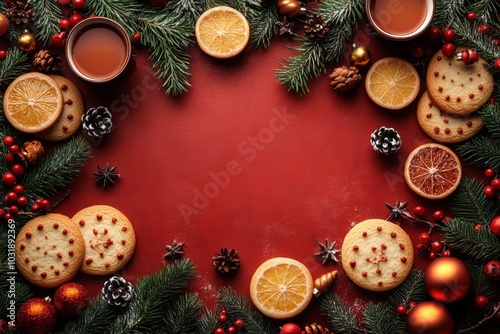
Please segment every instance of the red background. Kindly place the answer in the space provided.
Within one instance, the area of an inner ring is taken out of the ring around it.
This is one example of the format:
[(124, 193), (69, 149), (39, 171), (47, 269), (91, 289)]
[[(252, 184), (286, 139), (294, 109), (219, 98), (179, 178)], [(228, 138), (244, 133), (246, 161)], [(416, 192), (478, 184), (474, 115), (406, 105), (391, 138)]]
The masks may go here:
[[(388, 294), (367, 293), (350, 282), (338, 264), (323, 265), (313, 254), (319, 251), (317, 244), (326, 238), (340, 249), (343, 238), (353, 224), (369, 218), (387, 218), (388, 212), (383, 203), (395, 204), (397, 200), (408, 201), (410, 211), (416, 205), (425, 205), (429, 220), (433, 210), (439, 208), (449, 214), (445, 201), (431, 202), (418, 197), (405, 185), (402, 170), (406, 156), (418, 145), (432, 141), (420, 129), (416, 121), (416, 102), (401, 111), (384, 110), (370, 101), (362, 83), (349, 93), (341, 94), (330, 89), (328, 75), (336, 65), (348, 65), (347, 56), (338, 64), (330, 65), (325, 73), (310, 82), (310, 92), (303, 97), (289, 91), (275, 79), (275, 70), (281, 67), (282, 59), (295, 54), (284, 46), (294, 44), (284, 37), (275, 41), (268, 50), (247, 50), (235, 59), (218, 61), (202, 53), (196, 45), (190, 48), (192, 77), (189, 92), (177, 97), (165, 95), (150, 66), (147, 49), (135, 48), (132, 62), (127, 72), (113, 83), (102, 85), (86, 83), (74, 76), (66, 65), (62, 73), (73, 79), (83, 93), (86, 107), (107, 106), (113, 114), (114, 130), (100, 142), (92, 141), (93, 156), (71, 187), (71, 195), (55, 210), (70, 216), (86, 206), (104, 204), (116, 207), (130, 218), (137, 234), (137, 247), (132, 261), (117, 274), (133, 282), (139, 277), (153, 272), (162, 266), (165, 247), (175, 240), (185, 243), (185, 257), (192, 258), (200, 277), (191, 286), (208, 306), (214, 306), (218, 289), (227, 285), (247, 296), (251, 277), (256, 268), (267, 259), (278, 256), (290, 257), (305, 263), (315, 279), (328, 271), (339, 269), (339, 276), (332, 289), (357, 312), (369, 300), (383, 300)], [(365, 30), (357, 30), (352, 41), (370, 48), (373, 62), (386, 56), (408, 57), (410, 47), (404, 43), (391, 42), (370, 36)], [(394, 127), (401, 135), (403, 143), (401, 150), (392, 156), (383, 156), (373, 150), (369, 142), (370, 134), (381, 126)], [(229, 278), (222, 277), (214, 270), (211, 259), (222, 247), (233, 248), (240, 253), (241, 267), (237, 274)], [(121, 176), (113, 187), (105, 189), (95, 183), (94, 171), (107, 163), (116, 167)], [(325, 324), (319, 315), (317, 300), (313, 300), (310, 307), (298, 318), (292, 320), (303, 326), (314, 321)], [(79, 274), (73, 279), (84, 284), (97, 297), (106, 277), (95, 277)], [(416, 245), (417, 236), (428, 227), (406, 222), (402, 224)], [(415, 266), (424, 268), (428, 261), (420, 255)], [(191, 207), (195, 213), (183, 216), (180, 207)], [(219, 186), (214, 182), (213, 175), (220, 175)], [(276, 115), (288, 115), (285, 122)], [(203, 193), (206, 198), (196, 197), (197, 192)]]

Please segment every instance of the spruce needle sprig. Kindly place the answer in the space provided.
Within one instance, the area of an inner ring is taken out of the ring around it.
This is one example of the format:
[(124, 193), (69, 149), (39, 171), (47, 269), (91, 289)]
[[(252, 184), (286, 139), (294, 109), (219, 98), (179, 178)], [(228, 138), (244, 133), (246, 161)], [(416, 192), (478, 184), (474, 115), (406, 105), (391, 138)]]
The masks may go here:
[(52, 36), (60, 31), (59, 23), (63, 16), (62, 12), (58, 5), (56, 1), (50, 0), (28, 0), (28, 2), (32, 7), (36, 14), (34, 24), (35, 30), (35, 34), (38, 40), (46, 47), (50, 46)]
[(500, 3), (496, 0), (481, 0), (477, 1), (470, 1), (472, 2), (470, 6), (470, 11), (474, 12), (481, 21), (487, 23), (491, 23), (499, 19), (498, 14), (500, 11)]
[(356, 334), (360, 332), (357, 321), (352, 308), (346, 306), (340, 299), (336, 294), (330, 294), (324, 296), (320, 301), (321, 314), (326, 318), (328, 322), (336, 332), (347, 334)]
[(371, 301), (365, 305), (363, 312), (363, 323), (366, 328), (366, 333), (375, 334), (382, 333), (403, 334), (407, 333), (406, 327), (403, 321), (401, 322), (397, 314), (391, 306), (387, 303), (375, 303)]
[(247, 0), (248, 3), (246, 15), (249, 21), (251, 29), (250, 41), (255, 48), (268, 48), (271, 44), (272, 40), (278, 36), (279, 32), (279, 27), (277, 23), (279, 19), (277, 8), (272, 4), (265, 4), (255, 1)]
[(200, 298), (195, 293), (189, 293), (184, 295), (183, 295), (173, 301), (170, 306), (165, 311), (163, 328), (161, 329), (162, 333), (191, 334), (196, 333), (197, 326), (193, 319), (196, 319), (199, 315), (202, 305)]
[(454, 20), (451, 25), (452, 29), (454, 29), (457, 35), (454, 41), (457, 45), (466, 45), (474, 50), (491, 64), (500, 57), (500, 53), (497, 46), (491, 41), (491, 37), (484, 34), (478, 33), (477, 22), (473, 24), (463, 19), (461, 20)]
[(469, 161), (474, 165), (481, 168), (492, 168), (497, 171), (500, 171), (500, 148), (499, 141), (488, 136), (484, 135), (477, 135), (458, 147), (457, 150), (461, 157)]
[(28, 55), (24, 52), (16, 48), (12, 48), (7, 51), (7, 55), (5, 59), (0, 62), (0, 86), (5, 87), (16, 78), (21, 75), (27, 72), (29, 68), (30, 64)]
[(95, 14), (95, 15), (107, 17), (116, 21), (122, 25), (127, 31), (130, 34), (137, 32), (139, 27), (137, 21), (137, 17), (144, 8), (144, 5), (136, 0), (87, 0), (84, 8), (87, 12)]
[(464, 0), (437, 0), (436, 5), (435, 14), (431, 25), (444, 29), (449, 26), (452, 21), (457, 18), (464, 18), (466, 14), (466, 5)]

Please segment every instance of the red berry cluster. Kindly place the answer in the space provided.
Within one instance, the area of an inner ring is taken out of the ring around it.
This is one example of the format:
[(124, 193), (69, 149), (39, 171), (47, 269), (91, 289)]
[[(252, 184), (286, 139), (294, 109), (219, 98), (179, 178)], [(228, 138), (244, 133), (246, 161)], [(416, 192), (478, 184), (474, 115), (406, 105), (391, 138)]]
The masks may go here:
[(484, 171), (484, 175), (489, 178), (492, 178), (489, 185), (486, 186), (483, 191), (485, 196), (489, 198), (496, 199), (500, 199), (500, 177), (496, 176), (496, 172), (492, 168), (488, 168)]
[[(428, 253), (429, 259), (433, 260), (438, 257), (442, 256), (447, 257), (451, 256), (451, 252), (446, 246), (446, 244), (439, 240), (435, 241), (432, 240), (430, 232), (424, 232), (419, 235), (418, 241), (419, 242), (416, 247), (419, 255), (423, 253)], [(432, 219), (437, 223), (441, 223), (445, 222), (451, 218), (445, 216), (444, 212), (441, 210), (435, 210), (432, 215)], [(425, 215), (425, 209), (422, 205), (418, 205), (413, 208), (413, 212), (416, 216), (420, 218)]]
[(224, 326), (226, 326), (226, 328), (222, 327), (218, 327), (215, 331), (214, 334), (233, 334), (241, 332), (242, 327), (243, 328), (244, 324), (243, 320), (239, 319), (233, 320), (232, 324), (228, 324), (229, 319), (227, 313), (226, 309), (222, 309), (220, 316), (219, 314), (218, 322), (222, 324)]
[[(25, 208), (29, 201), (24, 194), (25, 191), (24, 186), (17, 181), (25, 173), (25, 167), (20, 163), (22, 154), (19, 147), (15, 142), (14, 136), (5, 136), (3, 139), (3, 143), (8, 149), (8, 153), (5, 154), (5, 160), (11, 169), (2, 175), (2, 183), (8, 190), (3, 199), (3, 208), (0, 208), (0, 219), (10, 220), (14, 218), (21, 212), (20, 209)], [(50, 209), (50, 202), (46, 199), (37, 199), (31, 208), (32, 213)]]
[(396, 311), (399, 316), (404, 316), (408, 314), (417, 304), (416, 302), (412, 301), (411, 301), (406, 305), (399, 305), (396, 309)]
[(84, 19), (84, 17), (80, 11), (85, 5), (85, 0), (58, 0), (58, 4), (62, 6), (71, 6), (72, 8), (69, 17), (64, 19), (60, 20), (59, 24), (61, 31), (57, 33), (52, 36), (51, 43), (53, 47), (60, 48), (64, 47), (66, 40), (67, 34), (71, 28)]

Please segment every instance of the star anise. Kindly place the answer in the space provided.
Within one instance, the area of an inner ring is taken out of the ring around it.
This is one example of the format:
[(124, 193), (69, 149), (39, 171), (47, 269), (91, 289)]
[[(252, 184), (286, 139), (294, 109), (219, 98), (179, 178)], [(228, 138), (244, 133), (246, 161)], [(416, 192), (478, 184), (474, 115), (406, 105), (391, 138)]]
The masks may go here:
[(413, 221), (413, 223), (421, 223), (429, 225), (429, 235), (436, 228), (436, 224), (431, 222), (424, 219), (417, 218), (412, 216), (406, 209), (408, 202), (402, 202), (397, 199), (396, 205), (393, 206), (387, 203), (384, 204), (388, 210), (389, 210), (390, 214), (386, 220), (389, 221), (395, 220), (400, 221), (407, 219)]
[(166, 252), (164, 255), (164, 259), (167, 260), (174, 260), (182, 258), (183, 254), (184, 254), (183, 249), (184, 243), (178, 243), (175, 239), (172, 244), (173, 245), (166, 245), (165, 248)]
[(322, 264), (324, 265), (331, 261), (331, 262), (335, 263), (339, 262), (336, 256), (337, 253), (340, 253), (340, 250), (335, 249), (336, 244), (336, 240), (331, 244), (329, 244), (329, 242), (327, 238), (325, 238), (325, 244), (317, 243), (320, 248), (320, 252), (314, 254), (314, 256), (319, 256), (322, 260)]
[(287, 18), (285, 15), (282, 20), (275, 23), (280, 27), (279, 30), (279, 35), (281, 35), (288, 34), (293, 35), (293, 33), (292, 29), (294, 24), (294, 22), (288, 22)]
[(98, 163), (98, 166), (97, 164), (98, 172), (92, 174), (97, 177), (96, 180), (97, 183), (101, 183), (101, 185), (105, 188), (109, 185), (111, 185), (115, 183), (115, 179), (121, 176), (120, 174), (116, 173), (116, 170), (117, 166), (111, 167), (107, 162), (105, 168), (101, 167)]

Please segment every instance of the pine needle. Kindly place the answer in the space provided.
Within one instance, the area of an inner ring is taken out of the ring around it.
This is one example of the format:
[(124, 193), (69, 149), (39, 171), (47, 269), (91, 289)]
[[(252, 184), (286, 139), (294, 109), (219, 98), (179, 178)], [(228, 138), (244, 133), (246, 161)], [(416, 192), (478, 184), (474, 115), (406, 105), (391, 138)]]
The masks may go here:
[(421, 302), (427, 298), (427, 294), (423, 283), (424, 271), (417, 269), (413, 269), (403, 283), (391, 291), (389, 298), (389, 302), (391, 306), (394, 310), (401, 305), (408, 305), (411, 300), (417, 303)]
[(320, 301), (321, 314), (326, 318), (328, 322), (332, 327), (331, 329), (336, 333), (345, 334), (355, 334), (359, 332), (357, 321), (352, 309), (350, 307), (346, 307), (336, 294), (330, 294), (324, 296)]
[(16, 47), (8, 50), (6, 58), (0, 62), (0, 86), (5, 87), (22, 74), (27, 73), (30, 65), (29, 58), (27, 54)]
[(394, 309), (387, 303), (379, 303), (369, 302), (365, 307), (363, 314), (363, 323), (366, 328), (366, 333), (373, 334), (403, 334), (407, 333), (405, 324), (399, 320), (398, 316)]
[(38, 41), (40, 41), (43, 46), (47, 47), (51, 45), (51, 40), (53, 35), (60, 32), (59, 22), (63, 18), (63, 14), (56, 1), (50, 0), (28, 0), (28, 2), (32, 7), (36, 14), (34, 24), (35, 29), (34, 33)]
[(500, 171), (500, 142), (490, 137), (483, 135), (477, 135), (468, 141), (459, 146), (457, 150), (461, 157), (469, 161), (474, 165), (481, 168), (492, 168), (497, 171)]

